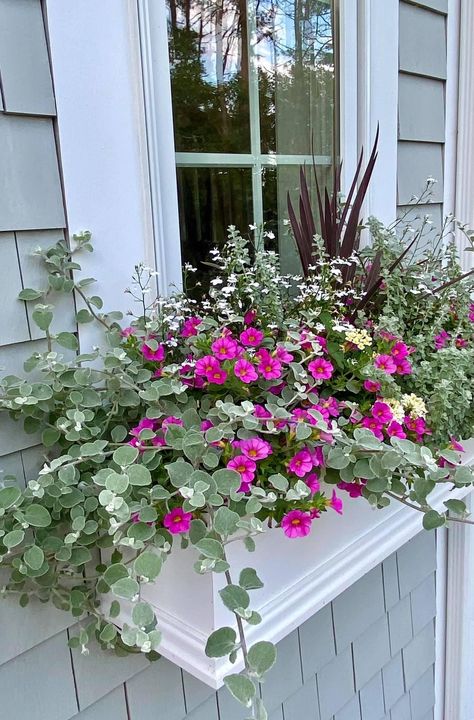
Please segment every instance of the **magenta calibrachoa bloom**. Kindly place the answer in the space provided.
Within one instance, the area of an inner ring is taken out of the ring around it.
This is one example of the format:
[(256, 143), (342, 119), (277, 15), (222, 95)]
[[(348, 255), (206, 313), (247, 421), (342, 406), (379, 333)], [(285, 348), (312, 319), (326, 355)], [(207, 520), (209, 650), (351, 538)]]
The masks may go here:
[(186, 533), (189, 531), (192, 518), (192, 513), (184, 512), (182, 508), (176, 507), (164, 516), (163, 521), (163, 525), (173, 534), (179, 534)]
[(251, 439), (242, 441), (240, 444), (240, 449), (243, 455), (255, 461), (264, 460), (272, 454), (272, 447), (270, 443), (259, 438), (253, 438)]
[(381, 354), (376, 357), (374, 361), (374, 365), (377, 369), (382, 371), (388, 374), (392, 374), (396, 373), (397, 369), (397, 365), (393, 358), (389, 355), (385, 354)]
[(292, 457), (288, 463), (288, 467), (289, 471), (295, 474), (299, 477), (303, 477), (308, 474), (312, 470), (313, 466), (313, 459), (310, 452), (306, 449), (302, 449)]
[(256, 381), (259, 377), (257, 372), (254, 366), (249, 361), (244, 358), (240, 358), (234, 365), (234, 372), (235, 376), (239, 378), (243, 382), (247, 384)]
[(281, 526), (286, 536), (292, 538), (304, 537), (308, 535), (311, 529), (312, 519), (308, 513), (296, 509), (287, 513), (283, 518), (281, 522)]
[(140, 349), (145, 359), (151, 362), (162, 362), (165, 358), (165, 349), (162, 344), (158, 344), (156, 349), (151, 348), (146, 342), (141, 345)]
[(322, 358), (318, 358), (308, 363), (308, 369), (313, 377), (317, 380), (327, 380), (331, 378), (333, 373), (334, 368), (331, 362)]

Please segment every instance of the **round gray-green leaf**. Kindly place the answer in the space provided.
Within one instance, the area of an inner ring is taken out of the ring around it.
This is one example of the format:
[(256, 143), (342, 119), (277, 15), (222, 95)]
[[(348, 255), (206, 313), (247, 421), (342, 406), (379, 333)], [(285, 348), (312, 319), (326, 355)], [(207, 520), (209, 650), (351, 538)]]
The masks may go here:
[(209, 637), (206, 644), (205, 652), (208, 657), (222, 657), (230, 654), (235, 649), (236, 643), (236, 633), (234, 629), (230, 627), (222, 627), (212, 633)]
[(24, 510), (25, 521), (31, 526), (36, 527), (46, 527), (50, 525), (51, 521), (51, 516), (48, 510), (44, 506), (32, 504)]
[(162, 565), (162, 558), (157, 554), (149, 551), (145, 551), (138, 556), (134, 563), (134, 570), (137, 575), (146, 578), (150, 581), (155, 579), (160, 573)]
[(155, 617), (154, 612), (152, 608), (148, 603), (144, 602), (138, 602), (134, 607), (132, 613), (132, 619), (135, 624), (136, 625), (141, 628), (144, 628), (150, 625), (154, 621)]
[(137, 581), (132, 578), (128, 577), (127, 578), (123, 578), (114, 583), (111, 588), (112, 592), (117, 596), (128, 600), (132, 600), (139, 592), (139, 585)]
[(118, 465), (122, 467), (126, 467), (130, 465), (137, 459), (139, 452), (134, 446), (126, 445), (116, 449), (113, 454), (113, 459)]
[(235, 699), (236, 699), (243, 705), (248, 708), (250, 708), (257, 692), (254, 683), (246, 676), (237, 674), (233, 674), (224, 678), (224, 682), (229, 691)]
[(250, 666), (258, 677), (262, 677), (275, 663), (277, 655), (276, 647), (270, 642), (264, 640), (253, 645), (248, 652), (248, 661)]
[(21, 492), (20, 489), (14, 486), (10, 486), (12, 487), (7, 487), (0, 490), (0, 508), (7, 509), (17, 504), (17, 503), (21, 496)]
[(23, 530), (18, 529), (8, 532), (2, 539), (3, 544), (9, 549), (17, 546), (23, 542), (25, 535)]
[(24, 554), (24, 560), (26, 564), (33, 570), (38, 570), (42, 567), (44, 560), (44, 554), (42, 549), (38, 546), (34, 545), (27, 550)]

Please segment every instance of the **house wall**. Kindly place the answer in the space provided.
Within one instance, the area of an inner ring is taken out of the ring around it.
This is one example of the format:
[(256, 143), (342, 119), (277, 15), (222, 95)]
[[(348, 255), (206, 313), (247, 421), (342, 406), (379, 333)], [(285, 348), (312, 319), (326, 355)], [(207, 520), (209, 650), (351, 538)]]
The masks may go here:
[[(433, 717), (434, 692), (436, 551), (434, 534), (420, 534), (347, 590), (279, 644), (279, 660), (262, 689), (270, 711), (270, 720), (383, 720), (427, 720)], [(55, 134), (55, 104), (40, 0), (0, 0), (0, 263), (3, 309), (0, 319), (0, 365), (3, 374), (19, 372), (25, 358), (45, 344), (31, 320), (29, 307), (15, 299), (21, 288), (43, 283), (32, 251), (39, 245), (43, 247), (63, 237), (66, 223)], [(244, 714), (223, 690), (216, 693), (164, 659), (150, 667), (144, 657), (114, 658), (92, 648), (89, 656), (67, 649), (70, 616), (39, 604), (23, 611), (10, 599), (0, 602), (0, 720), (184, 720), (240, 720)], [(430, 211), (441, 218), (444, 115), (446, 0), (411, 3), (400, 1), (400, 69), (398, 206), (403, 207), (414, 193), (419, 195), (427, 175), (439, 179)], [(25, 435), (6, 418), (0, 417), (0, 467), (5, 475), (16, 474), (21, 483), (33, 477), (41, 462), (38, 437)], [(74, 329), (74, 306), (62, 299), (58, 314), (62, 329)]]

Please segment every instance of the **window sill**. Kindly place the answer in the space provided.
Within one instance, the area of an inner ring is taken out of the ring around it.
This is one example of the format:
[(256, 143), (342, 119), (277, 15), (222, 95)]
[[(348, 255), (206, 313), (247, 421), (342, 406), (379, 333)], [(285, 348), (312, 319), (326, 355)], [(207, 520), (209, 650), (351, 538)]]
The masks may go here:
[[(237, 577), (242, 567), (253, 566), (264, 583), (264, 588), (252, 593), (252, 608), (260, 612), (263, 619), (259, 626), (247, 626), (247, 637), (250, 644), (262, 639), (278, 642), (422, 530), (422, 514), (396, 503), (384, 510), (374, 510), (363, 499), (351, 500), (347, 499), (343, 518), (329, 512), (314, 524), (311, 536), (289, 541), (279, 529), (273, 529), (256, 538), (256, 552), (248, 553), (240, 542), (231, 543), (227, 549), (233, 575)], [(224, 675), (243, 669), (238, 661), (232, 666), (226, 658), (216, 660), (205, 657), (204, 648), (208, 635), (220, 626), (233, 624), (233, 616), (221, 603), (218, 593), (225, 581), (221, 575), (199, 575), (194, 572), (193, 565), (198, 556), (192, 549), (176, 549), (167, 561), (156, 584), (143, 585), (140, 596), (154, 607), (163, 636), (160, 650), (161, 654), (213, 688), (221, 687)], [(432, 495), (432, 505), (440, 510), (446, 498), (461, 498), (469, 492), (469, 487), (450, 492), (447, 488), (441, 488)], [(470, 441), (470, 446), (464, 461), (466, 465), (474, 459), (474, 441)], [(118, 624), (130, 622), (130, 608), (124, 608)]]

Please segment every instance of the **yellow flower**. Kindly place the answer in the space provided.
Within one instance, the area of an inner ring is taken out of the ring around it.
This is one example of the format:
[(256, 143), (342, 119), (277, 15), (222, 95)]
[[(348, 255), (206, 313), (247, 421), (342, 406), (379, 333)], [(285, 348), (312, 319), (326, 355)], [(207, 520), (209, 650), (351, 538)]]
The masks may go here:
[(369, 334), (367, 330), (363, 329), (353, 329), (345, 332), (346, 341), (351, 343), (357, 347), (358, 349), (362, 350), (368, 347), (372, 344), (372, 339)]

